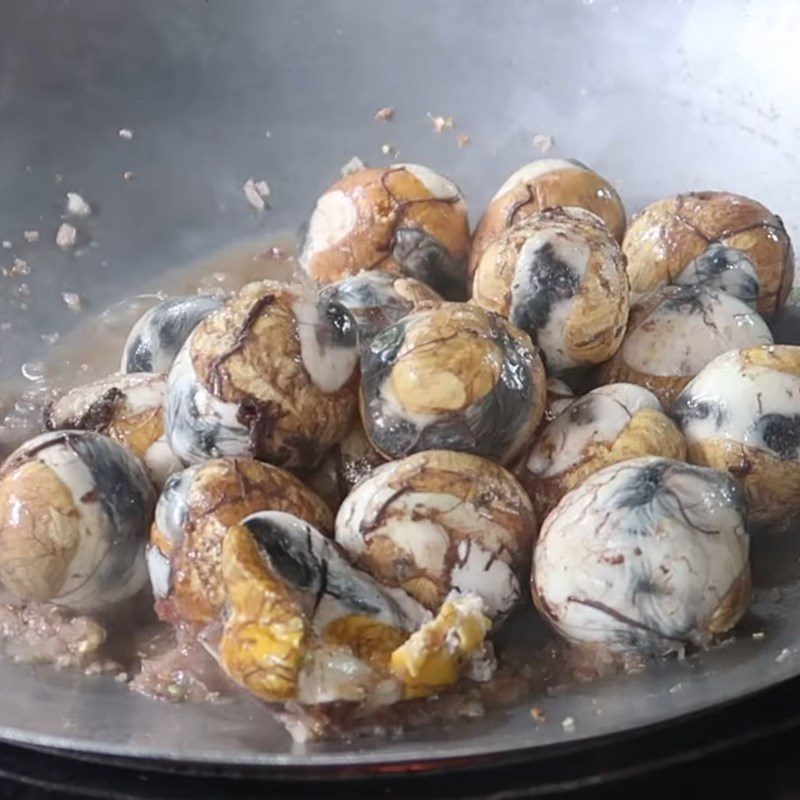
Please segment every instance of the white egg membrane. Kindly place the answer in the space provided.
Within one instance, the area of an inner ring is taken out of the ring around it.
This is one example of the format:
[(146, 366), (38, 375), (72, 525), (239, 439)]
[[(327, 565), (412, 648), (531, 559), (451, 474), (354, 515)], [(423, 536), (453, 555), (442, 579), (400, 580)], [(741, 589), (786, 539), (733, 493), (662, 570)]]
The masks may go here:
[[(211, 458), (225, 456), (252, 456), (252, 447), (248, 428), (240, 423), (237, 418), (239, 404), (225, 402), (214, 396), (199, 382), (191, 360), (190, 348), (192, 340), (191, 335), (176, 358), (168, 378), (165, 421), (166, 439), (173, 452), (186, 464), (197, 463)], [(204, 439), (212, 440), (211, 448), (206, 448)]]
[(585, 456), (587, 447), (595, 443), (613, 443), (640, 410), (647, 409), (662, 411), (661, 405), (653, 393), (642, 387), (625, 382), (602, 386), (571, 402), (559, 416), (546, 426), (540, 435), (526, 463), (527, 470), (541, 478), (548, 478), (562, 473), (580, 463)]
[(621, 356), (629, 367), (643, 373), (662, 377), (694, 376), (717, 355), (732, 349), (739, 349), (773, 342), (771, 332), (762, 318), (743, 302), (732, 296), (716, 290), (699, 290), (698, 301), (703, 307), (699, 310), (689, 303), (677, 304), (667, 298), (648, 315), (647, 319), (628, 331), (622, 345)]
[[(184, 524), (188, 513), (188, 500), (192, 482), (204, 464), (197, 464), (182, 471), (174, 476), (159, 498), (155, 512), (155, 525), (165, 539), (169, 540), (173, 549), (181, 545), (185, 536)], [(146, 548), (147, 565), (154, 597), (163, 598), (168, 596), (171, 586), (171, 558), (151, 542)]]
[(430, 517), (430, 511), (442, 513), (447, 519), (448, 527), (460, 532), (465, 541), (459, 544), (456, 560), (450, 573), (450, 582), (453, 589), (463, 593), (473, 592), (484, 599), (487, 616), (496, 617), (509, 611), (519, 598), (521, 590), (517, 576), (509, 565), (496, 555), (504, 549), (502, 536), (494, 535), (495, 528), (468, 503), (452, 495), (426, 492), (410, 492), (394, 497), (396, 490), (387, 485), (397, 467), (393, 462), (378, 467), (346, 497), (336, 517), (336, 541), (355, 558), (365, 551), (364, 529), (370, 526), (376, 515), (389, 503), (388, 510), (382, 513), (383, 522), (369, 533), (369, 538), (386, 537), (400, 550), (414, 560), (419, 567), (433, 573), (444, 573), (447, 568), (446, 555), (450, 547), (450, 537), (447, 530)]
[[(325, 564), (325, 581), (322, 595), (287, 581), (292, 588), (302, 593), (299, 599), (315, 631), (321, 634), (334, 620), (357, 613), (368, 616), (384, 624), (411, 631), (430, 618), (430, 614), (407, 594), (398, 590), (391, 594), (366, 573), (353, 567), (340, 553), (330, 540), (303, 520), (289, 513), (277, 511), (265, 511), (247, 516), (241, 524), (247, 527), (262, 524), (276, 526), (289, 535), (287, 548), (295, 559), (308, 561), (310, 574), (317, 573), (316, 564)], [(363, 607), (342, 597), (342, 589), (352, 591), (354, 597), (361, 588), (370, 608)], [(399, 595), (404, 595), (398, 604), (397, 599)]]
[[(36, 451), (33, 459), (49, 467), (69, 490), (80, 522), (76, 551), (70, 561), (66, 576), (58, 594), (51, 597), (50, 602), (67, 606), (78, 611), (91, 611), (110, 605), (135, 593), (146, 581), (146, 571), (143, 559), (137, 559), (123, 581), (111, 588), (107, 588), (99, 595), (99, 589), (93, 579), (98, 567), (111, 551), (118, 534), (97, 496), (97, 484), (90, 469), (67, 444), (56, 443)], [(61, 430), (40, 435), (24, 445), (24, 451), (35, 451), (50, 440), (56, 440), (65, 434)], [(50, 522), (56, 530), (60, 530), (60, 522), (55, 507), (49, 507)]]
[(358, 216), (356, 206), (347, 193), (339, 189), (334, 189), (323, 194), (318, 200), (309, 220), (305, 240), (301, 251), (298, 255), (298, 263), (307, 272), (310, 261), (315, 255), (339, 244), (355, 227)]
[[(663, 459), (647, 457), (612, 465), (593, 475), (564, 498), (544, 523), (534, 555), (535, 586), (555, 627), (571, 642), (606, 645), (611, 651), (678, 649), (687, 642), (705, 643), (704, 625), (748, 564), (748, 539), (742, 514), (725, 489), (726, 479), (718, 472)], [(662, 480), (663, 488), (642, 504), (631, 503), (630, 484), (648, 468), (659, 463), (671, 464)]]
[[(52, 405), (50, 416), (54, 425), (62, 428), (70, 422), (78, 422), (89, 412), (91, 405), (100, 400), (107, 391), (117, 387), (124, 395), (124, 403), (130, 410), (132, 416), (162, 407), (166, 393), (167, 381), (166, 375), (151, 373), (137, 373), (125, 374), (121, 373), (98, 382), (71, 390)], [(152, 443), (141, 459), (155, 484), (160, 487), (170, 475), (182, 468), (181, 461), (171, 450), (163, 434), (159, 439)]]
[[(679, 419), (683, 433), (690, 444), (713, 439), (724, 439), (769, 452), (774, 456), (781, 457), (764, 440), (759, 421), (770, 414), (796, 419), (800, 413), (800, 377), (759, 365), (743, 364), (739, 352), (731, 351), (718, 357), (708, 364), (682, 392), (676, 404), (676, 412), (688, 400), (692, 405), (707, 404), (709, 413), (701, 417), (680, 413)], [(796, 452), (792, 460), (800, 461), (800, 452)]]
[[(154, 373), (165, 373), (169, 371), (177, 353), (196, 325), (209, 314), (221, 307), (224, 301), (219, 296), (199, 294), (190, 296), (169, 298), (150, 309), (132, 326), (122, 350), (119, 372)], [(141, 348), (149, 357), (145, 357), (147, 370), (141, 362), (143, 355)]]
[(115, 388), (120, 390), (125, 396), (124, 403), (136, 414), (162, 405), (166, 388), (166, 375), (147, 373), (124, 374), (120, 373), (98, 382), (73, 389), (57, 400), (51, 407), (51, 415), (55, 424), (61, 425), (70, 420), (80, 420), (89, 410), (90, 406), (99, 400), (108, 391)]
[[(528, 238), (520, 249), (516, 260), (509, 312), (509, 318), (513, 321), (520, 309), (524, 309), (531, 299), (532, 283), (542, 283), (546, 278), (546, 274), (535, 278), (533, 274), (541, 272), (541, 250), (546, 247), (552, 248), (555, 259), (568, 266), (576, 281), (575, 292), (572, 296), (555, 301), (550, 305), (548, 318), (545, 325), (531, 332), (536, 343), (542, 351), (549, 371), (559, 372), (579, 364), (568, 355), (563, 333), (577, 293), (586, 273), (591, 253), (591, 249), (581, 232), (555, 223), (551, 229), (539, 231)], [(540, 286), (539, 292), (545, 292), (545, 287)]]
[(303, 366), (316, 387), (325, 393), (332, 393), (340, 390), (353, 374), (358, 362), (359, 352), (357, 346), (339, 346), (327, 344), (320, 340), (319, 332), (331, 328), (320, 304), (310, 302), (304, 299), (300, 299), (292, 304), (292, 311), (295, 316)]
[(562, 170), (577, 170), (586, 172), (591, 171), (576, 162), (560, 159), (539, 159), (525, 165), (510, 175), (493, 197), (492, 202), (516, 188), (520, 184), (532, 182), (543, 175), (549, 173)]
[(412, 163), (398, 163), (391, 165), (390, 169), (404, 169), (410, 173), (422, 183), (435, 198), (442, 200), (448, 200), (463, 199), (463, 198), (457, 186), (447, 178), (426, 166)]
[[(678, 275), (670, 281), (675, 284), (704, 285), (710, 288), (714, 288), (731, 295), (754, 307), (758, 296), (760, 283), (755, 267), (743, 251), (714, 242), (699, 256), (691, 260)], [(713, 264), (716, 258), (723, 258), (728, 267), (718, 272), (713, 270)]]

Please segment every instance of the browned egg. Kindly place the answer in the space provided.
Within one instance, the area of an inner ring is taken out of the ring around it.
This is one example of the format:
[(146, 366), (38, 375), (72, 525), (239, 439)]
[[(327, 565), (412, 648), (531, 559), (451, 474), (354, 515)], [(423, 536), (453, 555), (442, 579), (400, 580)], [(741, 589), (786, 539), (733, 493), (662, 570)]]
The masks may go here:
[(679, 195), (650, 204), (632, 223), (624, 239), (623, 248), (627, 258), (632, 293), (642, 293), (669, 283), (706, 285), (732, 294), (764, 315), (773, 315), (783, 306), (793, 283), (794, 261), (791, 243), (781, 219), (755, 200), (727, 192), (704, 191)]
[(677, 395), (701, 369), (715, 357), (727, 350), (772, 342), (772, 335), (764, 320), (751, 308), (734, 296), (713, 288), (700, 285), (664, 286), (644, 296), (632, 306), (625, 337), (616, 355), (600, 369), (603, 383), (629, 382), (643, 386), (655, 394), (666, 411), (670, 410)]
[(466, 259), (471, 245), (466, 204), (460, 190), (453, 182), (425, 166), (414, 164), (396, 164), (386, 168), (362, 168), (333, 183), (318, 200), (303, 233), (298, 260), (305, 272), (319, 283), (332, 283), (365, 270), (373, 270), (411, 276), (427, 284), (447, 299), (462, 299), (466, 289)]
[(545, 372), (538, 352), (528, 336), (502, 317), (473, 305), (451, 303), (406, 317), (375, 336), (361, 352), (361, 410), (366, 433), (376, 450), (391, 459), (424, 450), (443, 449), (471, 452), (509, 464), (529, 441), (543, 414), (545, 402)]
[(600, 218), (583, 208), (550, 208), (525, 218), (506, 229), (483, 251), (473, 279), (472, 302), (504, 316), (528, 334), (541, 350), (549, 374), (557, 374), (568, 369), (596, 364), (608, 359), (616, 352), (624, 334), (629, 310), (629, 288), (622, 251)]
[(378, 467), (348, 495), (336, 517), (336, 538), (358, 565), (384, 585), (402, 588), (423, 605), (435, 612), (451, 590), (474, 593), (481, 597), (491, 618), (504, 617), (520, 599), (529, 566), (530, 547), (537, 531), (537, 519), (525, 491), (509, 472), (492, 462), (472, 455), (441, 450), (424, 452)]
[(626, 220), (625, 209), (617, 192), (604, 178), (576, 160), (539, 159), (522, 167), (510, 176), (491, 200), (475, 231), (469, 261), (469, 276), (473, 275), (486, 248), (509, 226), (546, 208), (575, 206), (587, 209), (601, 218), (618, 241), (622, 241)]
[(99, 611), (137, 593), (147, 582), (144, 550), (155, 501), (154, 488), (139, 460), (112, 439), (90, 431), (54, 431), (36, 437), (12, 453), (0, 469), (0, 576), (5, 586), (21, 599), (50, 602), (83, 612)]
[(180, 461), (172, 452), (165, 440), (163, 407), (166, 388), (166, 375), (140, 372), (128, 374), (117, 374), (71, 390), (49, 405), (45, 412), (45, 423), (48, 430), (65, 429), (98, 431), (105, 434), (127, 448), (142, 461), (156, 485), (162, 486), (169, 475), (183, 468)]
[(224, 600), (220, 569), (220, 555), (223, 536), (229, 526), (237, 524), (248, 514), (266, 510), (284, 511), (300, 517), (325, 533), (333, 532), (333, 516), (325, 503), (295, 477), (281, 469), (246, 458), (220, 458), (191, 467), (170, 477), (158, 503), (147, 555), (150, 577), (160, 616), (170, 621), (206, 622), (216, 617)]
[(672, 413), (686, 435), (690, 461), (725, 471), (738, 480), (746, 495), (749, 524), (785, 527), (795, 523), (800, 509), (800, 347), (787, 345), (772, 345), (727, 352), (711, 361), (678, 397)]
[(665, 415), (657, 398), (649, 390), (633, 384), (618, 383), (602, 386), (575, 400), (554, 420), (544, 427), (515, 472), (532, 499), (539, 517), (544, 518), (567, 492), (581, 484), (589, 475), (610, 464), (646, 455), (655, 455), (682, 460), (686, 459), (686, 444), (675, 423)]
[(435, 618), (405, 593), (384, 587), (344, 559), (337, 546), (304, 521), (284, 512), (269, 511), (251, 515), (227, 531), (222, 548), (222, 570), (227, 601), (218, 653), (219, 663), (230, 677), (260, 699), (270, 702), (292, 701), (301, 705), (358, 702), (362, 710), (384, 707), (401, 700), (429, 695), (445, 688), (466, 673), (481, 672), (485, 681), (495, 668), (491, 648), (483, 643), (491, 625), (483, 612), (481, 599), (473, 595), (448, 598)]
[(303, 294), (298, 288), (269, 280), (247, 285), (221, 309), (205, 317), (192, 332), (174, 363), (169, 376), (166, 409), (166, 433), (171, 449), (187, 464), (221, 456), (248, 456), (291, 468), (310, 468), (350, 429), (357, 410), (358, 352), (355, 322), (341, 305)]

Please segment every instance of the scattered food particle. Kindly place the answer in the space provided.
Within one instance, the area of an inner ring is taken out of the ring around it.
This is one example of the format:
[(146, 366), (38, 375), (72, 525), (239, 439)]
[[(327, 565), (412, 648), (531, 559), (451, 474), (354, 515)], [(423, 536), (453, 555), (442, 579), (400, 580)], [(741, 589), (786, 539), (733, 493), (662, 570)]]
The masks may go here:
[(62, 249), (65, 250), (72, 248), (76, 244), (77, 232), (75, 227), (67, 223), (62, 223), (56, 234), (55, 241), (56, 245)]
[(398, 148), (392, 144), (387, 143), (381, 146), (381, 150), (384, 155), (388, 155), (392, 157), (392, 158), (396, 158), (399, 152)]
[(266, 130), (265, 133), (265, 138), (270, 139), (272, 135), (272, 133), (270, 130)]
[(355, 156), (343, 165), (340, 172), (341, 172), (342, 178), (366, 167), (364, 163), (359, 157)]
[(2, 243), (2, 248), (8, 250), (12, 249), (12, 242), (8, 240), (3, 240)]
[(82, 300), (79, 294), (72, 292), (62, 292), (62, 298), (64, 302), (70, 310), (77, 313), (82, 310)]
[(274, 258), (283, 258), (286, 254), (284, 249), (276, 246), (270, 247), (270, 256)]
[(59, 184), (63, 182), (65, 176), (62, 174), (56, 174), (55, 177), (55, 184)]
[(123, 671), (118, 673), (114, 676), (114, 680), (121, 683), (129, 681), (129, 677), (128, 673)]
[(678, 683), (669, 688), (669, 693), (671, 694), (675, 694), (679, 692), (683, 689), (683, 685), (682, 683)]
[(251, 206), (259, 211), (263, 211), (266, 207), (266, 200), (270, 194), (270, 190), (268, 184), (264, 180), (254, 181), (251, 177), (243, 184), (243, 190), (246, 197)]
[(39, 241), (40, 235), (37, 230), (26, 230), (23, 232), (23, 236), (26, 241), (30, 243), (34, 243)]
[(29, 275), (31, 270), (28, 264), (25, 260), (16, 257), (9, 273), (14, 276), (25, 276)]
[(22, 297), (29, 297), (31, 293), (30, 286), (26, 283), (21, 283), (17, 288), (17, 294)]
[(757, 640), (761, 640), (765, 638), (765, 633), (762, 631), (752, 632), (752, 639)]
[(384, 107), (377, 111), (374, 117), (376, 121), (382, 122), (386, 122), (394, 118), (394, 108), (388, 107)]
[(123, 179), (127, 181), (129, 181), (133, 179), (134, 175), (135, 174), (131, 171), (125, 171), (123, 174)]
[(601, 716), (603, 713), (603, 709), (599, 707), (597, 708), (596, 708), (594, 712), (596, 716)]
[(783, 648), (777, 656), (776, 655), (775, 662), (778, 663), (783, 663), (791, 654), (789, 648)]
[(1, 323), (0, 324), (0, 332), (10, 332), (13, 328), (13, 326), (11, 322), (5, 321)]
[(551, 136), (540, 134), (536, 134), (533, 138), (533, 144), (542, 154), (547, 152), (554, 146), (554, 140)]
[(459, 147), (463, 147), (468, 146), (471, 142), (471, 137), (466, 134), (459, 134), (456, 138)]
[(133, 139), (134, 135), (132, 130), (125, 128), (119, 130), (118, 134), (121, 139), (129, 141)]
[(54, 345), (58, 342), (60, 338), (60, 334), (57, 332), (47, 334), (41, 334), (41, 340), (45, 343), (50, 345)]
[(447, 130), (452, 130), (455, 124), (453, 118), (450, 116), (435, 116), (428, 112), (428, 116), (433, 125), (434, 131), (437, 134)]
[(536, 706), (530, 709), (530, 713), (533, 718), (538, 722), (546, 722), (546, 716), (540, 707)]
[(576, 725), (574, 718), (570, 716), (565, 718), (562, 722), (562, 727), (565, 731), (570, 732), (575, 731)]
[(67, 199), (66, 212), (68, 215), (80, 217), (88, 217), (92, 212), (91, 206), (87, 203), (81, 195), (75, 192), (67, 192), (66, 195)]

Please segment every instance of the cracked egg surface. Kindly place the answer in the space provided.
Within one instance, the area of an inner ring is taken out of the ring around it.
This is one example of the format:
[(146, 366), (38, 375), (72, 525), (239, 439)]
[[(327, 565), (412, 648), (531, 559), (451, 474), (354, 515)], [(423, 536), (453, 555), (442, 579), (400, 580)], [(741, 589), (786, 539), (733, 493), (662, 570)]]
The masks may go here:
[(169, 375), (166, 408), (166, 432), (171, 449), (187, 464), (221, 456), (250, 456), (282, 466), (311, 468), (331, 445), (347, 433), (356, 414), (358, 358), (355, 323), (344, 307), (305, 294), (298, 288), (269, 280), (247, 285), (221, 309), (205, 318), (194, 330), (180, 352)]
[(573, 401), (561, 415), (542, 430), (530, 451), (515, 473), (532, 499), (538, 515), (542, 519), (567, 492), (578, 486), (590, 475), (611, 464), (642, 456), (660, 456), (681, 460), (686, 459), (686, 443), (675, 423), (665, 415), (657, 398), (648, 390), (634, 384), (619, 383), (602, 386)]
[(107, 437), (89, 431), (56, 431), (38, 436), (13, 452), (0, 469), (0, 576), (5, 586), (22, 599), (56, 603), (81, 612), (99, 611), (137, 593), (147, 582), (144, 549), (155, 502), (154, 488), (142, 465), (129, 451)]
[(546, 398), (546, 382), (543, 364), (529, 337), (499, 315), (468, 304), (446, 304), (438, 308), (413, 314), (378, 334), (361, 353), (361, 413), (367, 435), (376, 449), (388, 458), (397, 458), (415, 452), (439, 448), (479, 454), (509, 464), (527, 443), (543, 415)]
[(437, 610), (451, 590), (475, 593), (483, 599), (487, 614), (494, 619), (505, 616), (519, 600), (528, 565), (528, 555), (537, 530), (536, 516), (527, 494), (511, 474), (493, 462), (471, 455), (446, 451), (428, 451), (377, 468), (348, 495), (336, 516), (335, 539), (350, 555), (356, 564), (385, 585), (403, 589), (428, 609)]
[(669, 411), (676, 397), (691, 379), (714, 358), (727, 350), (772, 343), (772, 335), (766, 323), (755, 311), (740, 300), (721, 291), (701, 286), (667, 286), (642, 297), (632, 308), (626, 334), (616, 355), (601, 368), (603, 383), (628, 382), (644, 386), (657, 396), (665, 410)]
[(190, 334), (200, 321), (223, 305), (224, 300), (216, 295), (198, 294), (167, 299), (150, 309), (133, 325), (123, 348), (120, 371), (124, 373), (165, 373), (169, 371), (179, 351)]
[(248, 517), (227, 532), (221, 552), (227, 608), (219, 651), (219, 662), (232, 678), (260, 698), (271, 702), (293, 700), (305, 706), (337, 702), (357, 702), (374, 706), (387, 705), (408, 697), (424, 696), (455, 682), (473, 655), (479, 655), (489, 626), (478, 597), (458, 598), (446, 602), (436, 620), (404, 592), (383, 587), (344, 559), (336, 545), (299, 518), (281, 512), (263, 512)]
[(800, 346), (773, 345), (728, 352), (711, 361), (678, 397), (672, 413), (687, 439), (690, 461), (726, 471), (741, 483), (747, 502), (749, 523), (756, 525), (785, 526), (795, 520), (800, 510)]
[(95, 431), (107, 435), (129, 450), (142, 461), (155, 484), (161, 487), (169, 476), (182, 468), (182, 463), (171, 451), (165, 439), (163, 405), (166, 392), (166, 375), (147, 373), (124, 374), (120, 373), (68, 391), (45, 408), (45, 425), (48, 430), (70, 429)]
[(338, 180), (319, 198), (304, 230), (299, 247), (298, 261), (307, 274), (319, 283), (332, 283), (364, 271), (377, 270), (415, 278), (428, 285), (445, 298), (459, 300), (465, 295), (466, 259), (471, 245), (466, 203), (459, 189), (453, 182), (427, 167), (416, 164), (396, 164), (386, 168), (362, 168)]
[(632, 293), (643, 293), (669, 283), (703, 285), (730, 293), (755, 308), (763, 315), (774, 315), (784, 304), (793, 284), (794, 260), (791, 243), (781, 219), (755, 200), (727, 192), (704, 191), (684, 194), (658, 201), (647, 207), (631, 224), (623, 242), (623, 249), (627, 257)]
[(246, 458), (222, 458), (195, 465), (173, 476), (168, 482), (158, 502), (147, 555), (150, 577), (158, 613), (163, 618), (173, 622), (180, 620), (200, 623), (210, 621), (218, 614), (224, 599), (220, 564), (222, 540), (228, 527), (237, 524), (246, 516), (258, 511), (271, 510), (292, 513), (326, 533), (332, 533), (333, 517), (325, 503), (295, 477), (282, 469)]
[(506, 317), (515, 325), (528, 333), (541, 350), (549, 373), (558, 373), (571, 368), (596, 364), (608, 359), (616, 352), (624, 334), (629, 310), (629, 291), (624, 257), (620, 248), (600, 218), (582, 208), (555, 208), (542, 211), (507, 228), (484, 252), (477, 266), (472, 285), (472, 302)]
[(556, 207), (577, 207), (586, 209), (601, 218), (617, 241), (621, 241), (625, 231), (626, 215), (620, 196), (607, 180), (577, 160), (551, 159), (538, 159), (520, 168), (508, 178), (493, 197), (480, 220), (475, 231), (469, 259), (469, 275), (472, 277), (485, 250), (506, 228), (547, 208)]
[(426, 304), (439, 304), (443, 299), (432, 289), (417, 279), (375, 271), (366, 271), (324, 287), (320, 293), (320, 297), (340, 304), (349, 310), (357, 324), (359, 341), (363, 346), (377, 333)]
[(680, 649), (688, 645), (704, 646), (735, 625), (746, 609), (750, 598), (749, 539), (745, 529), (745, 499), (737, 483), (725, 473), (668, 459), (647, 457), (615, 464), (597, 472), (564, 498), (543, 523), (533, 558), (532, 595), (538, 610), (564, 638), (574, 643), (618, 653), (637, 652), (648, 656)]

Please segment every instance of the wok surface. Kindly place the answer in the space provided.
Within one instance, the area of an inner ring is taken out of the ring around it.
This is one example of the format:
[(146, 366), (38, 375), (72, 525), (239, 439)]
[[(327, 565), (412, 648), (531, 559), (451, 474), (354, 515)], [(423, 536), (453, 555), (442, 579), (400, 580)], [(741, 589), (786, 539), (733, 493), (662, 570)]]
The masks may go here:
[[(158, 275), (230, 244), (299, 226), (318, 194), (354, 154), (371, 164), (388, 163), (380, 148), (386, 142), (399, 147), (401, 160), (428, 163), (458, 181), (470, 202), (473, 219), (509, 172), (540, 154), (532, 144), (535, 133), (554, 137), (553, 157), (577, 157), (613, 180), (632, 213), (659, 196), (692, 189), (727, 189), (756, 197), (781, 214), (795, 240), (800, 233), (797, 142), (800, 138), (800, 54), (794, 44), (800, 31), (800, 9), (793, 2), (684, 2), (583, 0), (492, 3), (412, 0), (395, 4), (334, 0), (327, 3), (144, 1), (122, 4), (91, 0), (5, 0), (0, 15), (0, 238), (14, 241), (14, 254), (30, 262), (28, 310), (19, 311), (19, 295), (7, 281), (0, 291), (0, 320), (13, 321), (14, 331), (0, 335), (0, 378), (16, 376), (22, 363), (42, 355), (41, 333), (67, 330), (76, 321), (60, 294), (77, 291), (95, 312), (151, 283)], [(585, 684), (553, 696), (531, 697), (514, 709), (393, 739), (325, 743), (298, 749), (257, 703), (246, 701), (205, 706), (156, 704), (133, 694), (112, 679), (0, 663), (0, 738), (14, 742), (130, 757), (303, 767), (462, 759), (554, 745), (625, 732), (717, 706), (800, 674), (800, 542), (790, 533), (754, 541), (758, 597), (735, 643), (684, 662), (671, 661), (640, 675)], [(96, 210), (85, 226), (90, 241), (79, 256), (52, 246), (66, 190), (81, 192)], [(270, 210), (260, 215), (249, 207), (240, 187), (249, 176), (269, 181)], [(528, 619), (505, 633), (517, 647), (535, 647), (545, 633)], [(779, 341), (800, 340), (796, 312), (792, 308), (777, 324)], [(428, 113), (454, 116), (456, 131), (434, 135)], [(385, 125), (372, 120), (377, 108), (395, 107), (395, 119)], [(549, 722), (537, 726), (529, 715), (532, 704), (542, 707)], [(21, 241), (25, 229), (40, 230), (40, 244)], [(121, 127), (135, 131), (131, 142), (117, 136)], [(459, 149), (455, 134), (467, 134), (472, 142)], [(574, 733), (561, 728), (565, 717), (576, 720)]]

